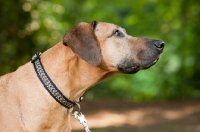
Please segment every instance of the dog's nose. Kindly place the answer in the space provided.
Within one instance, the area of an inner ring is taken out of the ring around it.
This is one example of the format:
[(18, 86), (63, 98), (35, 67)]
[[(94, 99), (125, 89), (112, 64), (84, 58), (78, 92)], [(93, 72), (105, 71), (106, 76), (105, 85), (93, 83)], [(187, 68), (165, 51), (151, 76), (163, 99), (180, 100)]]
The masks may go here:
[(164, 46), (164, 42), (159, 40), (154, 40), (153, 43), (156, 49), (161, 50), (163, 50)]

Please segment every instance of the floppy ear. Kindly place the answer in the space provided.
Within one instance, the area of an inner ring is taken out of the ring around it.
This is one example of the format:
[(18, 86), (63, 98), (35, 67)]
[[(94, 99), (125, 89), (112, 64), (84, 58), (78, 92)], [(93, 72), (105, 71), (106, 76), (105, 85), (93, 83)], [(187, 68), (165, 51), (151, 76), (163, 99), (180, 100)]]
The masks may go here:
[(74, 28), (67, 32), (63, 38), (63, 44), (69, 46), (76, 55), (90, 64), (95, 66), (99, 66), (101, 62), (101, 53), (99, 43), (95, 34), (94, 35), (94, 30), (97, 24), (97, 22), (95, 21), (91, 23), (81, 23), (75, 26)]

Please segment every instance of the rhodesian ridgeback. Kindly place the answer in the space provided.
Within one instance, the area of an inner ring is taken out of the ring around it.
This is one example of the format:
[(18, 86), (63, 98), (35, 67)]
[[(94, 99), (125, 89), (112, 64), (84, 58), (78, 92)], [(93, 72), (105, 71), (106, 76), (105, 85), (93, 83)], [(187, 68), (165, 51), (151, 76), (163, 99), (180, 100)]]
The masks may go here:
[[(78, 24), (64, 35), (63, 40), (40, 55), (40, 60), (46, 72), (53, 82), (63, 94), (66, 97), (70, 100), (76, 102), (84, 93), (88, 88), (98, 83), (107, 78), (121, 73), (132, 74), (137, 72), (140, 70), (149, 68), (157, 62), (161, 53), (162, 53), (164, 46), (164, 42), (158, 40), (154, 40), (146, 38), (141, 38), (129, 36), (126, 32), (125, 29), (111, 23), (99, 22), (95, 21), (91, 23), (82, 22)], [(64, 107), (53, 98), (44, 87), (37, 75), (32, 62), (29, 62), (24, 65), (19, 67), (16, 71), (0, 77), (0, 131), (5, 132), (71, 132), (70, 117), (68, 109)]]

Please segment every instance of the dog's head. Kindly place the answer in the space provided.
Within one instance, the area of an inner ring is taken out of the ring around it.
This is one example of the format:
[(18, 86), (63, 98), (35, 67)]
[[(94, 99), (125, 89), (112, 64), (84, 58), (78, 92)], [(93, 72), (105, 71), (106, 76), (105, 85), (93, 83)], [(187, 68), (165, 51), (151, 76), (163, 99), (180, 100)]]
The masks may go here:
[(151, 40), (153, 39), (135, 37), (128, 35), (124, 29), (116, 25), (109, 23), (101, 22), (97, 22), (95, 21), (91, 23), (86, 23), (84, 22), (80, 23), (73, 28), (64, 35), (63, 40), (63, 44), (68, 45), (73, 51), (77, 56), (94, 66), (97, 66), (105, 70), (113, 71), (117, 71), (130, 74), (135, 73), (141, 69), (146, 69), (150, 67), (157, 62), (158, 59), (163, 50), (164, 46), (164, 42), (157, 40)]

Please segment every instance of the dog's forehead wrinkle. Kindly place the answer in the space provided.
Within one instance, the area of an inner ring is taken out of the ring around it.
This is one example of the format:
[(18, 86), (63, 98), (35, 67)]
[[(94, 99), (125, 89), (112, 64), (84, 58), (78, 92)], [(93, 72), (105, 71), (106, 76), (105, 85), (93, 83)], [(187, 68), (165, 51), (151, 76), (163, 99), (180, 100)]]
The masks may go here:
[(117, 29), (118, 27), (118, 26), (114, 24), (108, 23), (102, 22), (104, 23), (100, 23), (99, 26), (99, 28), (103, 29), (107, 31), (109, 31), (113, 29)]

